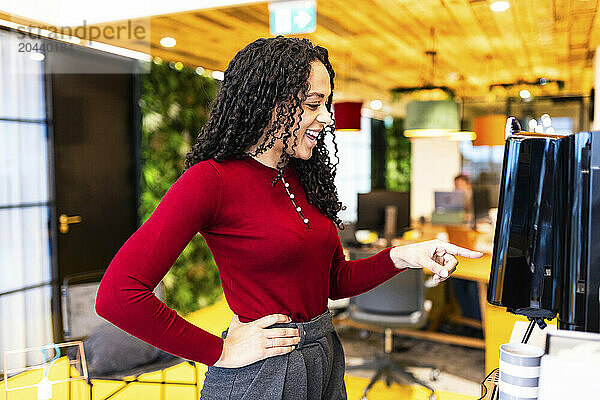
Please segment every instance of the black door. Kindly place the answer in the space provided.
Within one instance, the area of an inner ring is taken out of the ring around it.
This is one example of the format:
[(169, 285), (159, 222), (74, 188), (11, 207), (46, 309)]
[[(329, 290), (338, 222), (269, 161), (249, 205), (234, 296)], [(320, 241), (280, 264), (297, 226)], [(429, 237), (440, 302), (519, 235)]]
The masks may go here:
[(62, 340), (62, 327), (59, 288), (65, 277), (74, 274), (106, 269), (110, 261), (123, 243), (134, 231), (138, 225), (137, 208), (139, 193), (139, 114), (137, 106), (139, 95), (136, 74), (136, 62), (130, 59), (74, 46), (72, 51), (48, 54), (46, 69), (48, 104), (53, 152), (55, 213), (52, 217), (54, 279), (57, 284), (53, 293), (54, 326), (55, 340)]

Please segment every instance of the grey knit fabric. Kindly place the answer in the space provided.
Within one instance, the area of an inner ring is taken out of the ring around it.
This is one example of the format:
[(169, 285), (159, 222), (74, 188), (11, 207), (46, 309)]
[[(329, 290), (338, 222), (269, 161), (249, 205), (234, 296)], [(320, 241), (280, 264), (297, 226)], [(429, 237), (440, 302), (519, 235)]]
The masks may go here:
[[(333, 325), (331, 311), (327, 311), (307, 322), (276, 323), (268, 328), (292, 327), (298, 329), (301, 339), (296, 348), (289, 353), (264, 359), (240, 368), (227, 368), (210, 366), (206, 372), (204, 384), (201, 394), (201, 400), (336, 400), (347, 399), (344, 377), (345, 367), (344, 354), (341, 342)], [(222, 332), (222, 338), (226, 338), (227, 330)]]

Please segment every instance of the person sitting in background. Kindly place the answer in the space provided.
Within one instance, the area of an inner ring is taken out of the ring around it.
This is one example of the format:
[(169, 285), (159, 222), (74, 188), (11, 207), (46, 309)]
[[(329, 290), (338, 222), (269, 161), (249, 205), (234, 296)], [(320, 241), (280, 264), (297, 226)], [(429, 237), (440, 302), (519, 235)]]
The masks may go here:
[(461, 173), (454, 178), (454, 182), (455, 190), (464, 193), (464, 200), (465, 222), (470, 224), (474, 223), (473, 193), (470, 177)]
[[(479, 296), (477, 282), (455, 278), (450, 280), (451, 288), (460, 306), (462, 315), (465, 317), (478, 320), (481, 320), (481, 314), (479, 304)], [(454, 178), (455, 191), (460, 191), (464, 193), (464, 207), (467, 217), (465, 222), (472, 224), (474, 216), (473, 201), (473, 192), (470, 177), (464, 174), (460, 174)]]

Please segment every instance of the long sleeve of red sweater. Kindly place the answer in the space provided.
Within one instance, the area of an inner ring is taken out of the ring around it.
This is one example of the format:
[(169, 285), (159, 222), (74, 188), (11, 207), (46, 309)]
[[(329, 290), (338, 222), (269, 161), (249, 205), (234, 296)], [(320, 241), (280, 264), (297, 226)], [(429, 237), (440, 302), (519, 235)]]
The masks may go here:
[(303, 186), (293, 168), (284, 176), (296, 203), (292, 203), (281, 180), (274, 187), (271, 182), (278, 172), (251, 158), (218, 163), (213, 160), (202, 161), (189, 168), (169, 189), (152, 215), (123, 245), (111, 262), (100, 285), (96, 302), (96, 310), (99, 315), (131, 334), (170, 353), (212, 366), (222, 354), (223, 339), (187, 322), (153, 295), (153, 290), (168, 271), (185, 247), (198, 231), (202, 234), (214, 257), (228, 305), (243, 323), (276, 313), (289, 315), (293, 321), (308, 321), (327, 310), (327, 297), (334, 299), (354, 296), (375, 287), (399, 272), (391, 260), (388, 249), (366, 259), (350, 261), (346, 260), (333, 222), (308, 201)]
[(152, 215), (127, 241), (118, 252), (110, 264), (102, 280), (96, 299), (96, 312), (102, 317), (133, 335), (153, 345), (173, 354), (209, 365), (214, 364), (222, 355), (223, 339), (189, 323), (155, 296), (153, 291), (186, 246), (199, 230), (210, 223), (220, 205), (220, 179), (217, 172), (211, 164), (203, 163), (188, 169), (169, 189)]
[(360, 294), (372, 289), (400, 272), (407, 268), (398, 269), (393, 262), (390, 256), (390, 252), (393, 247), (386, 248), (367, 258), (356, 260), (346, 260), (343, 249), (338, 236), (338, 244), (336, 248), (332, 265), (330, 281), (330, 292), (329, 297), (333, 300), (352, 297)]

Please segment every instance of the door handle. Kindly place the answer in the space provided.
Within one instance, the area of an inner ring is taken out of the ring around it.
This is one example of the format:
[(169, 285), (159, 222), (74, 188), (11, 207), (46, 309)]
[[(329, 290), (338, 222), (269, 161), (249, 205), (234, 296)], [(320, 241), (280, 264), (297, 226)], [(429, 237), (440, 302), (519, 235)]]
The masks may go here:
[(59, 229), (61, 233), (65, 234), (69, 232), (69, 225), (71, 224), (78, 223), (82, 222), (82, 217), (78, 215), (72, 216), (68, 216), (65, 214), (61, 214), (59, 217)]

